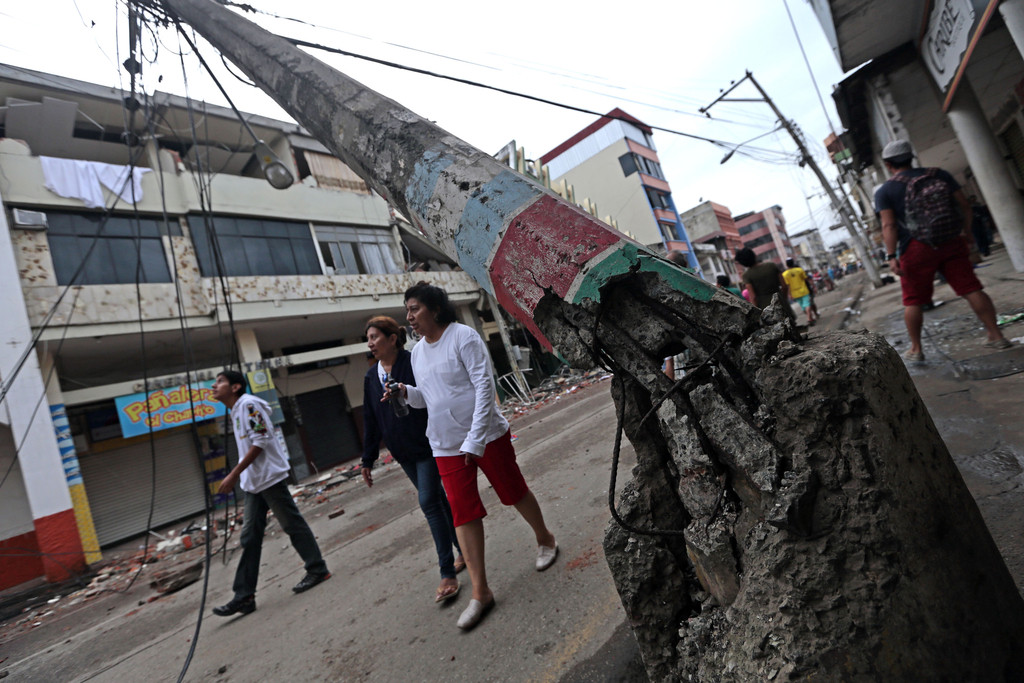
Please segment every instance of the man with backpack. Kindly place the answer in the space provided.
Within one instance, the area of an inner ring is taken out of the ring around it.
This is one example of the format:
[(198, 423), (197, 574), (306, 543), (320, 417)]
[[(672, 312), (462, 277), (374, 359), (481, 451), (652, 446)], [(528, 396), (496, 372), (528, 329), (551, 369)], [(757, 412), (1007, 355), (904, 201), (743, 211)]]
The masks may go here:
[(875, 195), (876, 208), (880, 213), (887, 260), (892, 272), (900, 277), (905, 322), (912, 346), (903, 357), (911, 362), (924, 362), (921, 344), (923, 307), (931, 302), (936, 271), (941, 273), (957, 295), (965, 298), (987, 331), (986, 347), (1000, 349), (1011, 347), (998, 328), (994, 305), (976, 276), (968, 254), (971, 237), (971, 211), (967, 198), (957, 182), (948, 172), (937, 168), (913, 168), (913, 154), (910, 144), (904, 140), (892, 140), (883, 149), (882, 158), (892, 177), (878, 189)]

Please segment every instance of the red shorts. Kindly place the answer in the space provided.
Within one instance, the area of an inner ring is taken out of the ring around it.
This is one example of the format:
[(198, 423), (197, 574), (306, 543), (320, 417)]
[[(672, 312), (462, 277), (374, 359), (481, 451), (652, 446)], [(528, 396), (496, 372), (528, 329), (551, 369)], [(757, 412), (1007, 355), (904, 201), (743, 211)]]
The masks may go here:
[(900, 258), (899, 265), (904, 274), (900, 277), (903, 306), (924, 306), (932, 301), (935, 273), (940, 272), (958, 296), (963, 296), (982, 289), (982, 285), (975, 275), (967, 244), (961, 236), (934, 248), (916, 240), (911, 240)]
[(470, 458), (470, 463), (466, 464), (464, 456), (445, 456), (435, 458), (452, 511), (454, 527), (483, 518), (487, 514), (481, 499), (477, 484), (477, 470), (482, 470), (503, 504), (513, 505), (521, 501), (529, 490), (516, 461), (516, 454), (511, 442), (510, 432), (487, 444), (483, 456)]

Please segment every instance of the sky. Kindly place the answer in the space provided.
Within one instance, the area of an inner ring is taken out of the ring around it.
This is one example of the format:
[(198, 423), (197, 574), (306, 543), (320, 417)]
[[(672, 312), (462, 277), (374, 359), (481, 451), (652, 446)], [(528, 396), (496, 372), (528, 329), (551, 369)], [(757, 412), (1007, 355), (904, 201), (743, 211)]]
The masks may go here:
[[(818, 87), (816, 91), (782, 0), (655, 1), (632, 5), (521, 0), (513, 4), (397, 0), (353, 3), (334, 0), (247, 1), (262, 13), (238, 13), (276, 33), (604, 113), (618, 107), (650, 125), (739, 144), (757, 137), (723, 164), (726, 148), (656, 130), (653, 139), (679, 212), (708, 199), (726, 206), (736, 215), (781, 204), (791, 233), (818, 226), (827, 244), (845, 238), (845, 231), (827, 231), (836, 221), (815, 175), (796, 164), (797, 147), (785, 131), (771, 132), (778, 122), (764, 102), (716, 103), (709, 119), (698, 112), (749, 69), (785, 116), (797, 123), (827, 176), (836, 176), (821, 141), (840, 125), (830, 94), (843, 73), (807, 0), (787, 0)], [(537, 158), (594, 121), (592, 116), (512, 96), (314, 50), (313, 55), (492, 155), (512, 140), (525, 148), (527, 158)], [(127, 88), (127, 73), (118, 66), (127, 55), (127, 9), (123, 1), (109, 0), (0, 1), (0, 62), (96, 83)], [(225, 105), (226, 101), (189, 51), (169, 29), (157, 29), (144, 36), (142, 87)], [(291, 118), (263, 93), (229, 74), (213, 47), (199, 40), (198, 47), (240, 110), (286, 120)], [(732, 95), (751, 99), (758, 95), (747, 82)], [(616, 211), (595, 198), (601, 216)]]

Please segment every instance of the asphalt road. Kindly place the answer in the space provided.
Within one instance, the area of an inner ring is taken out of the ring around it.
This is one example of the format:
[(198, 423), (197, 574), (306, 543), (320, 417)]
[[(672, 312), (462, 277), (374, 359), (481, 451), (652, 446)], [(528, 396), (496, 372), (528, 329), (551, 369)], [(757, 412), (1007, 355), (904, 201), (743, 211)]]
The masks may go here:
[[(307, 593), (294, 596), (289, 588), (302, 577), (302, 565), (279, 529), (265, 540), (256, 613), (227, 620), (210, 615), (211, 607), (228, 599), (237, 552), (226, 567), (218, 557), (212, 567), (202, 629), (186, 681), (629, 681), (645, 679), (636, 661), (636, 650), (600, 546), (609, 516), (606, 499), (615, 417), (607, 380), (587, 387), (512, 422), (521, 465), (559, 542), (561, 553), (552, 570), (538, 574), (533, 568), (535, 549), (530, 529), (511, 508), (503, 508), (481, 477), (486, 519), (488, 571), (498, 606), (476, 630), (464, 634), (454, 624), (470, 598), (468, 584), (452, 605), (439, 607), (432, 601), (438, 578), (432, 542), (411, 484), (397, 467), (378, 475), (372, 490), (353, 479), (306, 513), (335, 576)], [(142, 604), (152, 593), (143, 577), (128, 594), (101, 599), (50, 620), (37, 629), (4, 643), (3, 668), (16, 681), (129, 681), (176, 680), (193, 637), (203, 582), (150, 603)], [(627, 442), (623, 447), (622, 482), (634, 459)], [(346, 514), (329, 520), (327, 513), (342, 505)]]

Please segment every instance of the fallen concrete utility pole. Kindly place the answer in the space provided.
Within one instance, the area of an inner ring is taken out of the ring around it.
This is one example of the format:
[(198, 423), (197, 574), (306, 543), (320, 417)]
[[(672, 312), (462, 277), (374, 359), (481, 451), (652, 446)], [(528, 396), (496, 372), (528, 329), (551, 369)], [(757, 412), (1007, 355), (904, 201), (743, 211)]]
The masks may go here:
[[(604, 549), (651, 680), (1023, 680), (1024, 605), (984, 523), (897, 354), (878, 336), (838, 334), (803, 342), (778, 305), (762, 312), (674, 266), (438, 127), (208, 0), (163, 0), (159, 6), (191, 25), (384, 197), (395, 204), (519, 320), (581, 368), (600, 361), (614, 370), (613, 394), (639, 461), (621, 502), (622, 523), (609, 525)], [(687, 347), (699, 362), (675, 388), (660, 370), (662, 358)]]

